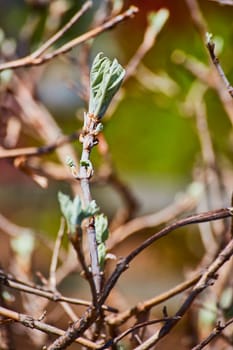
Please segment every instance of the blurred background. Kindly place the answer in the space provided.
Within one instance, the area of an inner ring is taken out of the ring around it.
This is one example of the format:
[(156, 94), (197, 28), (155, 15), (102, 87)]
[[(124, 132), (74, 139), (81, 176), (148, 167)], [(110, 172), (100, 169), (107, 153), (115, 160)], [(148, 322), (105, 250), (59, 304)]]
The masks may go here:
[[(64, 56), (55, 59), (42, 66), (22, 69), (17, 72), (28, 81), (32, 79), (35, 99), (49, 111), (64, 134), (70, 134), (82, 127), (82, 116), (88, 104), (80, 91), (85, 82), (84, 61), (90, 66), (93, 59), (99, 51), (111, 58), (117, 58), (122, 65), (126, 67), (142, 42), (148, 26), (148, 15), (164, 7), (169, 10), (170, 15), (151, 49), (145, 54), (132, 75), (123, 85), (118, 101), (113, 104), (103, 121), (105, 139), (100, 146), (107, 142), (111, 161), (115, 171), (130, 191), (138, 210), (132, 213), (133, 217), (157, 212), (179, 201), (187, 195), (196, 203), (185, 207), (184, 215), (196, 210), (215, 209), (230, 205), (232, 181), (232, 148), (233, 144), (232, 121), (232, 106), (227, 111), (213, 86), (198, 82), (197, 75), (203, 71), (207, 72), (211, 63), (201, 35), (195, 26), (186, 1), (123, 1), (123, 10), (133, 4), (140, 10), (134, 17), (101, 34), (86, 45), (79, 46)], [(139, 301), (156, 295), (182, 281), (185, 273), (196, 266), (206, 249), (197, 226), (179, 230), (150, 248), (134, 261), (130, 269), (124, 273), (118, 285), (121, 296), (126, 305), (133, 305)], [(45, 238), (54, 239), (58, 231), (61, 215), (57, 199), (57, 191), (71, 193), (69, 182), (50, 178), (46, 189), (42, 187), (9, 159), (0, 159), (0, 212), (16, 225), (33, 229)], [(3, 61), (25, 56), (33, 51), (73, 15), (84, 2), (79, 1), (49, 0), (6, 1), (0, 0), (0, 38)], [(233, 7), (221, 5), (213, 0), (199, 1), (209, 31), (213, 34), (222, 65), (229, 79), (233, 84)], [(223, 173), (224, 185), (227, 190), (208, 207), (203, 198), (203, 181), (202, 174), (206, 166), (200, 136), (200, 127), (193, 111), (192, 103), (202, 89), (208, 127), (216, 162)], [(123, 204), (121, 195), (110, 185), (94, 179), (92, 186), (92, 193), (102, 211), (111, 219)], [(94, 5), (55, 45), (60, 46), (90, 28), (90, 23), (102, 21), (104, 1), (94, 1)], [(119, 256), (124, 255), (154, 232), (154, 227), (141, 230), (119, 245), (113, 252)], [(87, 287), (80, 277), (74, 276), (65, 280), (61, 286), (62, 291), (81, 297), (87, 297)], [(32, 265), (46, 276), (51, 254), (43, 247), (35, 251)], [(15, 147), (41, 146), (44, 142), (22, 126)], [(4, 232), (0, 232), (0, 264), (9, 269), (11, 247)], [(92, 156), (93, 165), (97, 175), (102, 171), (103, 158), (100, 150), (94, 149)], [(166, 304), (171, 312), (175, 310), (181, 299), (180, 295)], [(49, 162), (58, 162), (57, 156), (51, 154), (42, 158)], [(81, 148), (76, 140), (72, 145), (79, 156)], [(7, 77), (1, 73), (2, 84), (8, 84)], [(155, 314), (161, 314), (162, 306), (154, 309)], [(185, 340), (178, 348), (186, 349)], [(65, 250), (69, 243), (64, 242)], [(183, 328), (190, 327), (184, 323)]]

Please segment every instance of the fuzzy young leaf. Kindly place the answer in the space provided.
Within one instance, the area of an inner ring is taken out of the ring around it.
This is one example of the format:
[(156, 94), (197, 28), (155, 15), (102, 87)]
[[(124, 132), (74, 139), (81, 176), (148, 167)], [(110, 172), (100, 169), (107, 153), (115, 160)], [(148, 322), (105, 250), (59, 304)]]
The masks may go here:
[(97, 206), (95, 201), (91, 201), (91, 202), (86, 208), (82, 208), (82, 205), (81, 200), (79, 196), (76, 196), (73, 201), (66, 195), (60, 192), (58, 194), (58, 199), (60, 203), (61, 210), (67, 222), (69, 232), (73, 235), (76, 231), (76, 227), (81, 225), (83, 220), (96, 214), (99, 210)]
[[(92, 200), (88, 205), (86, 208), (80, 210), (80, 211), (77, 217), (76, 223), (80, 226), (83, 220), (92, 216), (93, 216), (98, 213), (99, 209), (99, 208), (96, 204), (95, 200)], [(75, 200), (77, 198), (76, 196)]]
[(102, 214), (95, 216), (95, 223), (96, 235), (96, 239), (98, 244), (103, 243), (107, 240), (109, 234), (108, 227), (108, 222), (107, 217)]
[(112, 62), (108, 57), (103, 57), (103, 53), (99, 53), (95, 58), (91, 69), (90, 78), (90, 90), (89, 113), (94, 115), (100, 119), (102, 118), (106, 111), (112, 99), (118, 90), (122, 82), (125, 75), (125, 71), (115, 58)]
[(103, 269), (106, 256), (106, 248), (104, 243), (100, 243), (102, 244), (99, 244), (97, 248), (98, 250), (98, 258), (99, 264), (101, 268), (102, 269)]
[(73, 203), (70, 199), (68, 195), (63, 194), (62, 192), (58, 192), (58, 199), (60, 204), (60, 208), (64, 217), (65, 217), (68, 226), (68, 230), (71, 232), (73, 232), (73, 228), (75, 230), (71, 223), (72, 219)]

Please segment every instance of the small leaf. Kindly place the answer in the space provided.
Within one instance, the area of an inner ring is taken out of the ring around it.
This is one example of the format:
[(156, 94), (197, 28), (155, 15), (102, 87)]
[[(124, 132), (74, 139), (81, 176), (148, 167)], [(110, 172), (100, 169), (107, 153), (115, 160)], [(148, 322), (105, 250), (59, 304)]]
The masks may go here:
[(73, 207), (73, 203), (70, 199), (68, 195), (63, 194), (62, 192), (58, 192), (58, 198), (60, 205), (60, 206), (62, 213), (66, 220), (68, 228), (68, 229), (72, 234), (75, 229), (72, 225), (72, 217)]
[(107, 240), (109, 234), (108, 227), (108, 222), (107, 217), (102, 214), (95, 216), (95, 223), (96, 235), (96, 239), (98, 244), (103, 243)]
[(103, 57), (103, 53), (99, 53), (95, 58), (91, 69), (90, 78), (90, 90), (89, 113), (93, 114), (100, 119), (102, 118), (106, 111), (112, 99), (118, 90), (122, 82), (125, 75), (125, 71), (115, 58), (112, 62), (108, 57)]
[(75, 234), (77, 226), (81, 226), (83, 220), (90, 217), (95, 215), (99, 210), (94, 199), (86, 208), (82, 208), (82, 204), (81, 200), (79, 196), (76, 196), (73, 201), (69, 198), (69, 196), (59, 192), (58, 194), (58, 198), (63, 216), (64, 216), (67, 222), (69, 232), (72, 234)]
[(70, 168), (75, 167), (75, 164), (73, 160), (70, 156), (67, 156), (66, 159), (66, 163)]
[(92, 200), (88, 206), (87, 206), (85, 210), (87, 217), (93, 216), (94, 215), (98, 213), (99, 211), (99, 207), (97, 205), (95, 200)]
[(106, 248), (104, 243), (100, 243), (102, 244), (99, 244), (97, 248), (98, 248), (98, 258), (100, 267), (103, 268), (104, 266), (105, 259), (106, 255)]

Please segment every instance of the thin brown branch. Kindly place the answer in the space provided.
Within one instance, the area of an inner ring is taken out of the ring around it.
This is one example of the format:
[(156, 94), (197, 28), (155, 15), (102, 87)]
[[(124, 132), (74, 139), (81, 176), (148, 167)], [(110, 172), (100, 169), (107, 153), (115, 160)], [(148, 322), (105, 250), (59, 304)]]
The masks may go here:
[(109, 279), (106, 283), (105, 288), (102, 294), (101, 299), (101, 303), (104, 302), (121, 275), (128, 267), (130, 262), (145, 249), (156, 241), (167, 235), (178, 228), (186, 226), (192, 224), (197, 224), (202, 222), (206, 222), (223, 219), (229, 217), (233, 216), (233, 208), (226, 208), (222, 209), (196, 214), (180, 220), (173, 223), (169, 225), (157, 233), (156, 233), (143, 242), (142, 244), (135, 249), (127, 256), (120, 261), (113, 272)]
[(159, 24), (155, 25), (152, 19), (152, 23), (149, 23), (144, 35), (143, 41), (142, 42), (133, 56), (127, 65), (126, 69), (126, 73), (125, 80), (126, 80), (132, 76), (136, 71), (137, 66), (139, 65), (146, 54), (154, 45), (159, 34), (163, 28), (169, 16), (169, 13), (167, 9), (162, 9), (154, 16), (160, 16), (160, 18), (163, 14), (163, 20), (161, 19)]
[[(224, 109), (230, 120), (233, 126), (233, 102), (231, 97), (228, 92), (224, 87), (225, 87), (221, 78), (214, 67), (208, 67), (199, 61), (195, 58), (191, 56), (186, 55), (183, 51), (175, 51), (172, 57), (176, 64), (181, 64), (190, 72), (202, 82), (212, 89), (216, 91), (217, 95), (218, 95)], [(206, 46), (206, 41), (205, 44)]]
[(215, 45), (211, 38), (211, 34), (207, 34), (207, 42), (206, 44), (212, 61), (216, 69), (226, 88), (231, 97), (233, 98), (233, 87), (230, 83), (224, 72), (224, 71), (220, 63), (218, 58), (215, 53)]
[(186, 0), (186, 3), (189, 9), (189, 12), (195, 26), (197, 30), (201, 36), (204, 41), (205, 39), (205, 35), (208, 30), (207, 24), (203, 16), (197, 0)]
[(131, 308), (116, 315), (117, 316), (110, 315), (106, 319), (106, 320), (110, 325), (119, 326), (126, 322), (128, 319), (142, 312), (148, 311), (152, 309), (153, 307), (158, 305), (171, 298), (183, 292), (191, 287), (200, 279), (201, 275), (201, 273), (200, 273), (188, 280), (161, 294), (153, 298), (140, 302), (136, 305)]
[(232, 318), (226, 322), (227, 323), (221, 324), (219, 321), (216, 326), (213, 330), (209, 335), (208, 337), (207, 337), (201, 342), (197, 345), (192, 348), (192, 350), (200, 350), (204, 348), (207, 345), (213, 340), (221, 334), (225, 328), (226, 328), (233, 323), (233, 318)]
[[(47, 290), (44, 289), (38, 286), (35, 287), (30, 285), (27, 283), (22, 282), (15, 279), (11, 276), (6, 274), (1, 270), (0, 271), (0, 282), (4, 284), (6, 286), (12, 289), (19, 290), (19, 291), (27, 293), (36, 295), (50, 300), (56, 302), (66, 302), (72, 304), (87, 306), (91, 306), (93, 304), (90, 302), (85, 300), (74, 298), (65, 297), (57, 291), (54, 293), (53, 291)], [(104, 305), (101, 307), (105, 310), (108, 310), (112, 312), (118, 311), (113, 308)]]
[[(62, 335), (66, 332), (58, 328), (45, 323), (35, 319), (28, 315), (19, 313), (3, 307), (0, 307), (0, 315), (20, 323), (24, 326), (29, 328), (32, 329), (36, 329), (45, 333), (48, 334)], [(74, 341), (84, 346), (88, 347), (92, 349), (97, 349), (98, 347), (96, 344), (84, 338), (79, 338), (75, 340)]]
[(69, 235), (69, 238), (74, 248), (77, 255), (77, 257), (82, 268), (84, 272), (85, 276), (85, 277), (89, 283), (91, 289), (92, 297), (93, 295), (93, 301), (96, 296), (96, 289), (91, 271), (90, 271), (88, 266), (87, 266), (83, 249), (82, 240), (82, 229), (79, 228), (78, 227), (75, 235)]
[(78, 45), (86, 41), (95, 37), (105, 31), (111, 29), (116, 25), (125, 20), (135, 15), (139, 11), (135, 6), (131, 6), (128, 10), (112, 18), (96, 28), (93, 29), (74, 39), (63, 45), (59, 48), (51, 52), (35, 58), (33, 57), (33, 53), (30, 55), (16, 60), (0, 64), (0, 71), (7, 69), (15, 69), (20, 67), (24, 67), (40, 65), (45, 63), (60, 55), (62, 55), (68, 52)]
[(120, 340), (136, 330), (146, 327), (150, 325), (153, 325), (158, 323), (162, 323), (173, 320), (173, 318), (165, 317), (166, 318), (157, 319), (139, 323), (132, 327), (131, 327), (122, 333), (120, 335), (109, 341), (102, 347), (98, 350), (102, 350), (107, 349), (114, 344), (117, 344)]
[(153, 214), (143, 216), (130, 220), (127, 224), (122, 225), (112, 232), (111, 236), (107, 242), (107, 246), (108, 250), (110, 250), (133, 234), (142, 230), (153, 228), (160, 225), (172, 220), (173, 219), (187, 211), (194, 209), (196, 206), (199, 196), (197, 193), (192, 193), (191, 189), (192, 183), (186, 192), (171, 204), (163, 209)]
[(96, 309), (90, 308), (88, 308), (82, 317), (82, 318), (77, 321), (71, 325), (63, 335), (56, 339), (57, 340), (46, 349), (48, 350), (63, 350), (73, 343), (76, 338), (81, 336), (97, 318), (98, 314), (96, 313)]
[(17, 149), (6, 149), (0, 148), (0, 159), (3, 158), (12, 158), (19, 157), (24, 156), (22, 157), (40, 156), (54, 152), (57, 148), (74, 141), (78, 139), (81, 133), (77, 131), (67, 136), (65, 135), (61, 136), (57, 141), (48, 145), (43, 146), (39, 147), (15, 148)]
[(88, 2), (84, 3), (80, 10), (76, 13), (72, 17), (63, 27), (48, 40), (35, 51), (30, 56), (34, 59), (39, 57), (50, 47), (64, 35), (78, 20), (92, 5), (92, 1), (86, 1)]
[(192, 304), (198, 295), (204, 290), (215, 283), (215, 281), (218, 277), (217, 275), (217, 271), (231, 258), (233, 254), (233, 241), (232, 239), (218, 255), (214, 261), (213, 261), (202, 275), (202, 276), (192, 290), (189, 295), (174, 316), (180, 316), (180, 319), (173, 320), (168, 322), (155, 334), (145, 341), (142, 345), (138, 346), (135, 350), (145, 350), (156, 344), (171, 331), (174, 327), (184, 315), (190, 308)]

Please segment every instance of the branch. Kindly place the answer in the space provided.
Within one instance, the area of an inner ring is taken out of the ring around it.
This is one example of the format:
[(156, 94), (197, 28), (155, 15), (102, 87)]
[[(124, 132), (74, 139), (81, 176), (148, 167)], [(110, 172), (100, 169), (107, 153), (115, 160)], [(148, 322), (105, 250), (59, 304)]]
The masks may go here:
[[(56, 57), (60, 55), (64, 54), (68, 52), (76, 46), (86, 41), (95, 37), (101, 33), (112, 28), (119, 23), (135, 15), (139, 11), (135, 6), (131, 6), (130, 8), (121, 14), (114, 17), (103, 24), (93, 29), (74, 39), (63, 45), (59, 48), (51, 52), (38, 57), (34, 58), (34, 53), (28, 56), (12, 61), (0, 64), (0, 71), (7, 69), (15, 69), (20, 67), (24, 67), (40, 65), (51, 60)], [(40, 51), (39, 48), (36, 53)], [(43, 46), (47, 45), (46, 42)]]
[(233, 98), (233, 87), (230, 83), (224, 72), (223, 68), (222, 68), (218, 58), (215, 53), (215, 45), (213, 41), (212, 40), (212, 35), (208, 33), (207, 33), (206, 37), (207, 39), (207, 43), (206, 43), (210, 56), (211, 59), (214, 65), (226, 88), (231, 97)]
[(233, 208), (226, 208), (222, 209), (213, 211), (205, 212), (188, 217), (180, 220), (166, 227), (157, 233), (156, 233), (143, 242), (140, 246), (135, 249), (127, 256), (120, 261), (113, 272), (106, 284), (105, 288), (101, 297), (101, 302), (105, 301), (113, 287), (116, 283), (120, 276), (128, 267), (130, 262), (145, 249), (159, 239), (167, 235), (171, 232), (178, 228), (186, 226), (192, 224), (217, 220), (233, 216)]
[(192, 348), (192, 350), (200, 350), (204, 348), (207, 345), (214, 339), (221, 334), (223, 330), (233, 323), (233, 318), (232, 318), (226, 322), (227, 323), (221, 324), (219, 321), (216, 326), (211, 333), (210, 333), (208, 337), (206, 338), (200, 343)]
[(66, 31), (68, 31), (79, 18), (92, 6), (92, 1), (87, 1), (81, 8), (77, 13), (75, 13), (73, 17), (56, 33), (32, 54), (30, 56), (34, 59), (39, 57), (60, 38), (64, 35)]
[[(99, 349), (100, 350), (108, 349), (111, 346), (118, 343), (120, 340), (129, 334), (141, 328), (147, 327), (147, 326), (155, 324), (169, 321), (175, 319), (173, 318), (165, 317), (165, 318), (153, 320), (148, 321), (136, 324), (135, 326), (131, 327), (118, 336), (113, 339), (112, 339), (105, 344), (104, 346)], [(175, 318), (176, 320), (176, 317)]]
[(110, 250), (116, 247), (120, 243), (133, 234), (142, 230), (149, 228), (153, 228), (169, 221), (174, 220), (178, 216), (182, 214), (186, 211), (191, 210), (195, 208), (200, 194), (196, 190), (195, 192), (191, 189), (194, 188), (195, 190), (195, 183), (193, 183), (188, 187), (187, 191), (180, 196), (171, 204), (157, 212), (153, 214), (146, 215), (139, 217), (133, 219), (123, 225), (122, 225), (112, 232), (109, 239), (107, 243), (107, 249)]
[(57, 149), (59, 147), (63, 146), (64, 144), (72, 142), (78, 139), (80, 135), (80, 131), (77, 131), (69, 135), (65, 136), (62, 135), (57, 141), (48, 145), (43, 146), (39, 147), (30, 147), (24, 148), (8, 149), (0, 148), (0, 159), (3, 158), (12, 158), (24, 156), (24, 157), (39, 156), (51, 153)]
[[(87, 306), (91, 306), (93, 304), (90, 302), (85, 300), (74, 298), (65, 297), (57, 291), (54, 293), (55, 292), (49, 290), (45, 290), (39, 287), (35, 287), (31, 286), (30, 285), (23, 282), (17, 280), (10, 276), (6, 274), (1, 270), (0, 271), (0, 282), (9, 288), (21, 291), (27, 293), (36, 295), (50, 300), (56, 302), (66, 302), (72, 304)], [(117, 310), (111, 307), (105, 306), (107, 305), (102, 305), (103, 310), (108, 310), (112, 312), (117, 312)]]
[(189, 295), (176, 313), (175, 315), (176, 317), (180, 316), (180, 319), (169, 321), (155, 334), (143, 343), (143, 344), (139, 346), (134, 350), (144, 350), (156, 344), (171, 331), (178, 322), (190, 308), (193, 302), (200, 293), (208, 287), (213, 285), (218, 277), (217, 272), (224, 264), (227, 261), (232, 257), (233, 253), (233, 240), (231, 240), (223, 250), (219, 253), (217, 257), (209, 266), (206, 271), (199, 280)]
[(171, 298), (183, 292), (191, 287), (200, 279), (202, 273), (198, 273), (198, 274), (189, 280), (186, 281), (179, 284), (173, 288), (153, 298), (140, 302), (135, 306), (114, 316), (113, 315), (109, 315), (106, 320), (108, 324), (116, 326), (119, 326), (126, 322), (128, 319), (142, 312), (148, 311), (154, 307)]
[[(24, 326), (29, 328), (32, 329), (36, 329), (48, 334), (62, 335), (66, 332), (58, 328), (45, 323), (34, 319), (31, 316), (16, 312), (3, 307), (0, 307), (0, 315), (20, 323)], [(96, 344), (86, 339), (82, 338), (79, 338), (74, 341), (82, 345), (93, 349), (97, 349), (98, 347)]]

